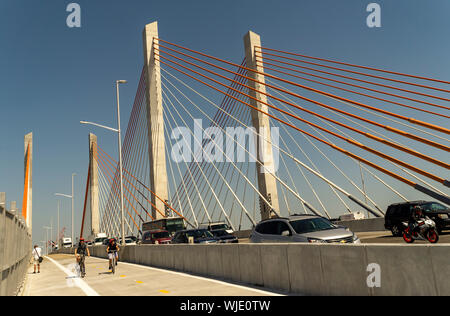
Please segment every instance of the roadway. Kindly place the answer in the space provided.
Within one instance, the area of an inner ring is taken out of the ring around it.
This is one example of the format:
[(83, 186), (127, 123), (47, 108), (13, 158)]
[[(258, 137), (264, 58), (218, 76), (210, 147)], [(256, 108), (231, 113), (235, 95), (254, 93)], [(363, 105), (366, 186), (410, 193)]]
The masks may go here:
[[(378, 232), (360, 232), (355, 234), (361, 239), (362, 244), (384, 243), (389, 244), (406, 244), (402, 237), (394, 237), (390, 231), (380, 231)], [(439, 235), (439, 239), (438, 244), (446, 244), (450, 243), (450, 231), (445, 231)], [(420, 241), (416, 240), (413, 244), (431, 244), (427, 241)]]
[[(362, 244), (371, 244), (375, 243), (380, 244), (386, 243), (387, 244), (406, 244), (402, 237), (393, 237), (390, 231), (384, 230), (386, 231), (362, 232), (358, 232), (354, 233), (360, 238)], [(450, 231), (445, 231), (439, 236), (439, 240), (438, 244), (446, 244), (450, 243)], [(248, 243), (251, 241), (247, 238), (239, 239), (239, 243)], [(427, 241), (415, 241), (414, 244), (426, 244), (430, 242)]]
[(41, 273), (34, 275), (32, 265), (28, 271), (22, 296), (264, 296), (281, 295), (277, 293), (254, 287), (250, 287), (206, 278), (183, 273), (133, 264), (119, 262), (117, 272), (113, 275), (108, 269), (108, 260), (91, 257), (86, 257), (86, 276), (83, 280), (77, 276), (75, 270), (75, 259), (74, 255), (54, 254), (44, 258), (41, 268)]

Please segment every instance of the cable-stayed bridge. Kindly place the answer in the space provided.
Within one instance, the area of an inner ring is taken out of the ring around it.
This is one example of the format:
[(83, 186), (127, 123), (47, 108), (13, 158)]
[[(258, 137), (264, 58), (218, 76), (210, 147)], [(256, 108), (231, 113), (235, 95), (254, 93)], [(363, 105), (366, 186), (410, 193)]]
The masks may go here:
[[(144, 61), (124, 138), (119, 141), (120, 154), (109, 152), (95, 134), (89, 134), (89, 153), (83, 209), (80, 236), (91, 241), (98, 233), (105, 233), (108, 237), (143, 236), (143, 224), (165, 218), (181, 218), (187, 228), (196, 228), (206, 223), (225, 222), (235, 231), (249, 230), (262, 220), (296, 214), (313, 214), (334, 220), (343, 214), (383, 219), (388, 204), (416, 200), (433, 200), (449, 207), (449, 109), (449, 81), (389, 70), (380, 65), (376, 67), (359, 65), (323, 56), (313, 56), (266, 46), (258, 34), (250, 31), (245, 35), (241, 60), (232, 60), (158, 37), (158, 26), (156, 22), (146, 25), (143, 34)], [(73, 295), (121, 295), (123, 287), (132, 287), (136, 294), (166, 294), (171, 291), (158, 288), (163, 285), (172, 288), (175, 295), (208, 295), (212, 283), (194, 282), (185, 275), (141, 267), (147, 265), (298, 294), (340, 294), (363, 295), (424, 294), (449, 295), (450, 289), (446, 281), (450, 273), (447, 245), (435, 246), (304, 244), (256, 244), (240, 243), (236, 245), (139, 245), (122, 247), (120, 260), (132, 264), (118, 268), (125, 274), (112, 278), (105, 272), (91, 273), (105, 264), (105, 246), (92, 246), (87, 283), (94, 283), (95, 290), (82, 282), (70, 286)], [(32, 149), (31, 134), (25, 138), (24, 198), (21, 217), (6, 211), (4, 196), (0, 195), (0, 206), (5, 223), (23, 237), (20, 249), (26, 249), (30, 240), (32, 193)], [(60, 281), (75, 278), (61, 265), (68, 265), (74, 258), (60, 253), (73, 253), (74, 248), (67, 248), (47, 261), (47, 266), (60, 269), (44, 276), (47, 287), (28, 287), (27, 294), (54, 294), (55, 289), (68, 289), (68, 284)], [(21, 252), (2, 263), (2, 294), (10, 294), (23, 272), (25, 258)], [(220, 284), (212, 295), (239, 293), (227, 285)], [(372, 268), (381, 273), (381, 287), (368, 279)], [(244, 289), (242, 295), (274, 294)], [(138, 289), (145, 282), (153, 285)], [(3, 246), (7, 238), (0, 234)]]
[[(145, 59), (123, 144), (123, 198), (126, 235), (141, 236), (142, 223), (166, 217), (182, 217), (188, 227), (194, 228), (203, 223), (223, 221), (235, 230), (249, 229), (262, 219), (299, 213), (307, 213), (332, 218), (348, 213), (361, 213), (368, 217), (383, 217), (388, 202), (431, 199), (448, 205), (449, 131), (448, 81), (407, 74), (265, 47), (257, 34), (250, 32), (244, 36), (243, 62), (235, 62), (159, 38), (156, 22), (147, 26), (144, 32)], [(107, 232), (109, 236), (121, 236), (120, 170), (117, 155), (105, 151), (94, 135), (90, 135), (90, 163), (86, 193), (82, 234), (87, 237), (96, 232)]]

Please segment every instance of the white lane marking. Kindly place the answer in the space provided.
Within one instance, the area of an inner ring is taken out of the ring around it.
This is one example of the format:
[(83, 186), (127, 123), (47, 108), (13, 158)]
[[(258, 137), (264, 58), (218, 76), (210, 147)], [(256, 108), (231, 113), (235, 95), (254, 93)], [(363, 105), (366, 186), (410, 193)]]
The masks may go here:
[[(159, 271), (191, 278), (207, 281), (213, 282), (218, 284), (225, 285), (242, 289), (268, 295), (277, 296), (287, 296), (285, 295), (266, 291), (244, 286), (226, 282), (213, 279), (204, 277), (196, 276), (190, 274), (163, 269), (159, 268), (150, 267), (142, 265), (125, 262), (118, 262), (122, 264), (138, 267), (147, 269), (152, 270)], [(98, 258), (100, 257), (94, 257), (97, 259), (103, 260), (107, 261), (109, 259)]]
[(76, 277), (73, 280), (74, 284), (78, 287), (88, 296), (100, 296), (97, 292), (90, 287), (86, 282), (81, 279), (78, 278), (70, 271), (56, 261), (51, 258), (47, 256), (45, 258), (49, 259), (50, 261), (56, 265), (56, 266), (70, 277)]

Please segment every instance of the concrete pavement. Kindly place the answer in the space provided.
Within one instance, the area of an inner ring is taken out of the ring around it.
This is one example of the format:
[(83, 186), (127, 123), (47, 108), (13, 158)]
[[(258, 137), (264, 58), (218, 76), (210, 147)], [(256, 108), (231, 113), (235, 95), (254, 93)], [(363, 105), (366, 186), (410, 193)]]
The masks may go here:
[(29, 269), (23, 295), (28, 296), (83, 296), (87, 295), (116, 296), (165, 296), (169, 295), (178, 296), (257, 296), (278, 295), (277, 293), (215, 280), (172, 271), (119, 262), (118, 269), (114, 275), (109, 272), (107, 260), (93, 257), (86, 258), (86, 277), (82, 279), (76, 276), (75, 259), (73, 255), (58, 254), (46, 257), (41, 265), (41, 274), (33, 274), (33, 266)]

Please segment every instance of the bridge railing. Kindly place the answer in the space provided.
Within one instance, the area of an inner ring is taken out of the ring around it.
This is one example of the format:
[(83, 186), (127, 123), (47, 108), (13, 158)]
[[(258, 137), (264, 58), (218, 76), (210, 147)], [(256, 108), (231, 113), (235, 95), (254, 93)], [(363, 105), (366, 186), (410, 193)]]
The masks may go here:
[(5, 193), (0, 193), (0, 296), (8, 296), (17, 295), (22, 284), (29, 264), (32, 240), (24, 220), (19, 214), (6, 210), (6, 200)]

